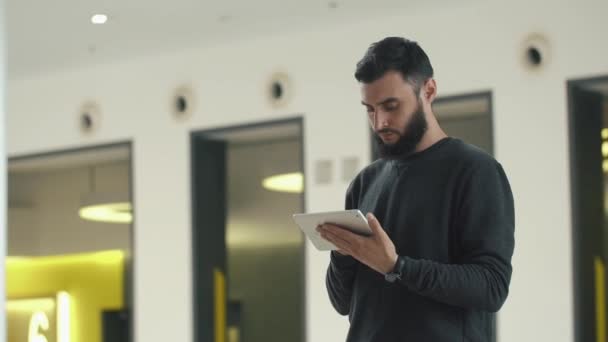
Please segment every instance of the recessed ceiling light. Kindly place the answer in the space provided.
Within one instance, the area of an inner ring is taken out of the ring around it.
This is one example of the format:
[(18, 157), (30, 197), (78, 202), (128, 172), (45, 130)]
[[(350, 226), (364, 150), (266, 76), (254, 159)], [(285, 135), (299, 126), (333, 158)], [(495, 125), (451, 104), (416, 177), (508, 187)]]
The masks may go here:
[(130, 202), (116, 202), (114, 203), (91, 203), (79, 209), (79, 216), (83, 219), (93, 221), (112, 223), (132, 223), (132, 208)]
[(129, 200), (114, 193), (108, 193), (92, 192), (85, 195), (81, 198), (81, 205), (79, 209), (79, 216), (83, 219), (92, 221), (96, 221), (112, 223), (132, 223), (132, 207)]
[(96, 24), (104, 24), (106, 23), (108, 19), (107, 15), (103, 14), (96, 14), (91, 17), (91, 23)]
[(263, 180), (263, 187), (268, 190), (281, 192), (296, 193), (303, 193), (303, 174), (300, 172), (296, 172), (294, 173), (281, 174), (269, 177)]

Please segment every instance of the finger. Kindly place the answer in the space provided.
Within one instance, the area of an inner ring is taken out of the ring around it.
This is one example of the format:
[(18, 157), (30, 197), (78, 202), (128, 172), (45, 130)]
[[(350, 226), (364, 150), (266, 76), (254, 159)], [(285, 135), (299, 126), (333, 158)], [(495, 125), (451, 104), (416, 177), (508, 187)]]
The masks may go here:
[(347, 252), (343, 250), (339, 249), (338, 249), (335, 251), (341, 255), (345, 256), (349, 256), (351, 255)]
[(321, 234), (322, 237), (333, 244), (340, 249), (349, 252), (349, 255), (352, 248), (352, 244), (347, 240), (346, 240), (335, 234), (330, 231), (323, 231)]
[(328, 230), (324, 230), (320, 233), (322, 237), (341, 246), (345, 246), (346, 247), (351, 245), (351, 244), (348, 240), (343, 238), (339, 235), (334, 233), (334, 232)]
[(342, 228), (336, 225), (328, 223), (325, 223), (320, 225), (320, 227), (323, 229), (334, 231), (343, 230)]
[(352, 244), (357, 243), (357, 240), (361, 238), (359, 235), (353, 233), (348, 230), (341, 227), (329, 224), (325, 224), (320, 228), (326, 232), (329, 232), (342, 239)]
[(368, 213), (367, 216), (368, 223), (374, 236), (384, 233), (384, 230), (377, 219), (372, 213)]

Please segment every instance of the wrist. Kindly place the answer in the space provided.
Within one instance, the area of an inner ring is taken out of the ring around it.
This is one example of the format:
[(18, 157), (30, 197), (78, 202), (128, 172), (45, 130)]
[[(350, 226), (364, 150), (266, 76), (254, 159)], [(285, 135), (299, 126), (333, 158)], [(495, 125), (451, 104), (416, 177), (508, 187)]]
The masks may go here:
[(397, 255), (397, 258), (395, 263), (393, 267), (389, 272), (385, 273), (385, 280), (391, 283), (394, 283), (398, 281), (401, 281), (403, 276), (405, 262), (405, 257), (402, 257)]
[(395, 253), (394, 254), (390, 256), (385, 267), (384, 266), (383, 273), (386, 274), (391, 272), (394, 270), (398, 260), (399, 256)]

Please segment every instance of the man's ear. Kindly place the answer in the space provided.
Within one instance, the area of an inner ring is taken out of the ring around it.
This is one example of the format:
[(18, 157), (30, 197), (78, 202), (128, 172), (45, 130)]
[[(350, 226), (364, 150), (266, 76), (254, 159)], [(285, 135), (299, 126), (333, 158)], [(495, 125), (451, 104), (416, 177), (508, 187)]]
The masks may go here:
[(421, 92), (424, 97), (424, 101), (425, 100), (430, 104), (434, 101), (437, 95), (437, 85), (435, 80), (431, 78), (426, 81)]

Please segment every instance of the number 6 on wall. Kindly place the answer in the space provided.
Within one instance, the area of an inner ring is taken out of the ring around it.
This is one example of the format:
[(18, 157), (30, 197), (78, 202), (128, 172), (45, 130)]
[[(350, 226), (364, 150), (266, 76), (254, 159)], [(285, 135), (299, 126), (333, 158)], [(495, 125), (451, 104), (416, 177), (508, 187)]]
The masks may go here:
[(39, 332), (41, 330), (45, 331), (49, 329), (49, 322), (48, 318), (44, 312), (38, 311), (31, 316), (29, 325), (28, 342), (48, 342), (47, 338)]

